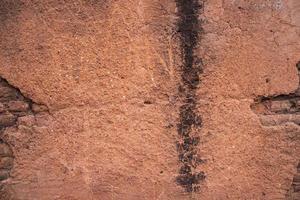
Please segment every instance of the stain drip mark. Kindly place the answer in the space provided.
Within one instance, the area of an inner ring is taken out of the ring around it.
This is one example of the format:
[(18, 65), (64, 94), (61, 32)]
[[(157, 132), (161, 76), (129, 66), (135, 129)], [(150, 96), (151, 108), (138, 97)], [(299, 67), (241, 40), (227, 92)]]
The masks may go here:
[(179, 160), (181, 164), (179, 174), (176, 179), (177, 183), (183, 187), (186, 192), (196, 192), (200, 190), (199, 182), (205, 178), (204, 173), (196, 170), (202, 160), (198, 157), (197, 148), (200, 139), (197, 135), (197, 133), (201, 127), (202, 121), (200, 116), (196, 113), (197, 101), (198, 101), (196, 93), (197, 88), (200, 82), (200, 75), (202, 72), (202, 62), (201, 58), (197, 57), (194, 52), (200, 39), (200, 35), (202, 31), (201, 23), (198, 17), (203, 6), (198, 0), (176, 0), (176, 2), (178, 13), (178, 31), (183, 58), (183, 63), (180, 70), (181, 76), (181, 83), (179, 87), (179, 94), (182, 99), (182, 104), (180, 108), (179, 122), (177, 125), (177, 131), (180, 139), (177, 142), (177, 148)]

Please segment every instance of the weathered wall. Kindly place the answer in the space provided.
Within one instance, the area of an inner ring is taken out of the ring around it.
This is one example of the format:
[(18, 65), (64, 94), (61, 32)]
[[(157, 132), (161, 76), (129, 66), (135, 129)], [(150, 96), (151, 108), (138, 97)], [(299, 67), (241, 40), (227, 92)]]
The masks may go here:
[(290, 187), (299, 159), (299, 126), (293, 123), (289, 123), (268, 127), (260, 123), (259, 116), (250, 108), (255, 100), (262, 96), (266, 97), (292, 93), (299, 87), (299, 80), (296, 65), (300, 59), (299, 30), (299, 1), (270, 0), (266, 1), (255, 0), (245, 1), (240, 0), (232, 1), (215, 1), (207, 1), (205, 8), (205, 34), (201, 51), (205, 56), (205, 73), (202, 85), (199, 90), (199, 95), (204, 97), (200, 107), (204, 119), (203, 137), (205, 141), (201, 148), (201, 155), (209, 160), (205, 166), (207, 190), (201, 194), (206, 198), (211, 199), (217, 197), (221, 199), (285, 199), (286, 192)]
[(175, 69), (175, 59), (176, 43), (172, 37), (175, 21), (175, 2), (147, 1), (4, 1), (2, 5), (3, 27), (1, 31), (1, 76), (21, 90), (23, 94), (34, 102), (45, 105), (49, 108), (49, 115), (35, 115), (35, 122), (32, 126), (5, 130), (3, 136), (6, 142), (12, 145), (15, 158), (10, 180), (6, 183), (6, 191), (16, 199), (107, 199), (118, 198), (130, 199), (155, 198), (160, 195), (175, 197), (178, 190), (175, 180), (179, 168), (175, 143), (177, 135), (172, 124), (176, 123), (172, 113), (177, 113), (174, 96), (177, 91)]
[[(297, 168), (300, 158), (300, 148), (299, 105), (289, 104), (294, 110), (286, 120), (277, 123), (278, 113), (264, 113), (273, 109), (269, 105), (285, 106), (276, 104), (278, 96), (298, 101), (299, 78), (296, 65), (300, 59), (300, 3), (296, 0), (213, 0), (209, 1), (187, 0), (134, 0), (130, 1), (114, 0), (29, 0), (1, 0), (0, 9), (0, 119), (1, 137), (0, 160), (1, 199), (50, 199), (191, 199), (274, 199), (297, 198)], [(3, 87), (12, 91), (16, 97), (3, 100)], [(11, 104), (25, 111), (11, 110)], [(269, 125), (264, 123), (264, 117), (273, 122)], [(2, 164), (12, 159), (14, 163)]]

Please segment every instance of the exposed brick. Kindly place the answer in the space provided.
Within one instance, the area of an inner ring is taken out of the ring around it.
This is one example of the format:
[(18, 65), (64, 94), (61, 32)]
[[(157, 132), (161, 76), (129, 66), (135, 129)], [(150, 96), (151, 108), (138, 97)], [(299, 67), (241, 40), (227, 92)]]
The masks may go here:
[[(263, 126), (276, 126), (289, 123), (293, 123), (300, 126), (300, 82), (298, 89), (293, 93), (285, 95), (280, 95), (273, 97), (262, 97), (257, 99), (255, 103), (251, 105), (251, 109), (258, 115)], [(292, 183), (287, 195), (287, 199), (294, 200), (300, 200), (300, 161), (297, 167), (297, 174), (294, 175)], [(300, 61), (296, 65), (299, 71), (299, 79), (300, 77)]]
[(267, 126), (272, 126), (281, 125), (287, 123), (294, 123), (298, 125), (300, 125), (300, 115), (285, 114), (281, 114), (279, 115), (264, 115), (260, 116), (260, 120), (262, 124), (262, 125)]
[[(34, 104), (32, 109), (30, 105), (31, 101), (24, 97), (18, 89), (12, 86), (5, 80), (0, 77), (0, 131), (7, 127), (14, 127), (14, 125), (17, 129), (20, 125), (27, 126), (33, 126), (35, 122), (35, 118), (33, 112), (42, 112), (48, 110), (46, 106)], [(10, 171), (13, 167), (13, 163), (14, 159), (13, 152), (9, 145), (3, 142), (0, 137), (0, 186), (2, 185), (1, 181), (8, 179), (10, 175)], [(0, 193), (0, 199), (2, 199), (1, 196), (1, 190)]]
[(294, 186), (294, 192), (300, 192), (300, 185), (296, 186)]
[(48, 111), (48, 109), (45, 105), (33, 104), (32, 106), (32, 110), (36, 113), (40, 112), (44, 112)]
[(290, 117), (290, 121), (298, 125), (300, 125), (300, 115), (291, 115)]
[(5, 106), (5, 105), (0, 102), (0, 113), (2, 113), (6, 111)]
[[(280, 95), (273, 97), (263, 97), (259, 99), (253, 104), (251, 106), (252, 110), (259, 115), (262, 125), (267, 126), (274, 126), (279, 125), (290, 122), (300, 125), (300, 82), (297, 90), (293, 93), (285, 95)], [(300, 77), (300, 71), (299, 72), (299, 79)], [(297, 65), (298, 68), (300, 65), (298, 64)], [(299, 68), (297, 69), (300, 70)]]
[(277, 125), (276, 119), (275, 121), (274, 119), (264, 115), (263, 115), (261, 116), (260, 117), (260, 121), (263, 126), (273, 126)]
[(0, 181), (1, 181), (5, 180), (9, 178), (9, 171), (7, 170), (0, 170)]
[[(20, 93), (17, 89), (9, 85), (7, 81), (6, 81), (0, 77), (0, 130), (3, 128), (13, 126), (15, 125), (19, 114), (22, 112), (26, 111), (30, 108), (27, 103), (20, 100), (25, 99)], [(13, 166), (13, 153), (9, 146), (0, 140), (0, 181), (8, 179), (10, 174), (9, 173)], [(13, 114), (18, 112), (18, 115)], [(1, 181), (0, 184), (1, 186)]]
[(11, 126), (15, 124), (17, 117), (14, 115), (10, 113), (6, 112), (7, 113), (1, 113), (0, 116), (0, 128), (3, 127)]
[(12, 151), (11, 150), (8, 145), (4, 143), (0, 143), (0, 156), (7, 157), (12, 157), (13, 155)]
[(21, 101), (10, 101), (7, 103), (8, 109), (9, 111), (22, 112), (24, 112), (28, 110), (29, 108), (29, 106), (27, 102)]
[(33, 115), (28, 115), (20, 117), (19, 116), (17, 123), (18, 121), (18, 125), (31, 126), (33, 126), (35, 122), (35, 119)]
[(294, 176), (293, 182), (299, 182), (300, 184), (300, 174), (298, 174)]
[(269, 106), (270, 102), (266, 102), (268, 101), (261, 103), (256, 103), (252, 105), (251, 106), (252, 110), (256, 113), (264, 114), (265, 115), (270, 113), (269, 109), (267, 109), (271, 106), (270, 105)]
[(300, 100), (297, 100), (296, 103), (297, 106), (300, 107)]
[(0, 84), (0, 99), (1, 101), (16, 100), (18, 97), (18, 95), (15, 89), (14, 88), (6, 87), (8, 86), (3, 86), (3, 84)]
[(13, 158), (11, 157), (1, 157), (0, 160), (0, 169), (11, 169), (13, 166)]
[(300, 182), (293, 182), (293, 185), (296, 186), (300, 186)]
[(288, 100), (284, 100), (280, 101), (271, 101), (271, 106), (270, 110), (273, 112), (286, 112), (290, 110), (292, 106), (291, 102)]
[(300, 192), (297, 192), (299, 193), (295, 193), (293, 196), (293, 199), (291, 200), (300, 200)]

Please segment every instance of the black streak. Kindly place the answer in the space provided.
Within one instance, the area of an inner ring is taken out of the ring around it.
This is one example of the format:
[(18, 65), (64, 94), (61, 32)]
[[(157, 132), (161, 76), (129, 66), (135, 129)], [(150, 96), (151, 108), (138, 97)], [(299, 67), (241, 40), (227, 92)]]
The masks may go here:
[(195, 132), (201, 127), (202, 121), (200, 116), (196, 112), (197, 100), (196, 91), (200, 81), (199, 77), (202, 72), (202, 59), (196, 56), (194, 52), (197, 47), (197, 45), (200, 41), (199, 35), (201, 34), (202, 30), (201, 24), (198, 18), (199, 12), (202, 8), (202, 6), (198, 0), (176, 0), (176, 4), (177, 6), (179, 19), (177, 24), (180, 37), (180, 41), (183, 57), (183, 63), (181, 67), (181, 80), (182, 82), (179, 88), (179, 92), (183, 99), (183, 104), (180, 108), (179, 122), (177, 125), (178, 136), (180, 137), (177, 143), (177, 149), (180, 161), (182, 166), (179, 171), (179, 174), (176, 179), (177, 183), (183, 187), (188, 192), (195, 192), (199, 190), (199, 182), (205, 178), (204, 172), (197, 172), (197, 167), (202, 161), (197, 154), (197, 148), (200, 138), (191, 133)]

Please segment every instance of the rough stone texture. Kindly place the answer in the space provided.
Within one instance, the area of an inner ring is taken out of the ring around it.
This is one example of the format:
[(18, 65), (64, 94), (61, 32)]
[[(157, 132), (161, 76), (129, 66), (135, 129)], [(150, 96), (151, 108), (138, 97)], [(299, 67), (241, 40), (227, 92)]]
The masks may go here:
[[(182, 16), (176, 1), (164, 0), (99, 0), (0, 0), (0, 76), (8, 80), (10, 87), (0, 87), (0, 118), (3, 122), (1, 137), (3, 144), (13, 152), (14, 162), (11, 171), (0, 170), (0, 179), (4, 180), (0, 193), (0, 198), (22, 200), (143, 199), (286, 199), (290, 191), (296, 191), (295, 180), (300, 153), (298, 116), (294, 111), (295, 104), (288, 101), (273, 102), (267, 110), (262, 103), (258, 113), (252, 107), (260, 97), (273, 97), (297, 92), (299, 80), (296, 66), (300, 58), (300, 4), (298, 0), (217, 0), (205, 1), (199, 16), (193, 13), (192, 18), (200, 20), (202, 29), (197, 44), (183, 50), (182, 35), (178, 26), (181, 19), (190, 20), (189, 16)], [(205, 181), (192, 181), (193, 192), (179, 184), (177, 178), (184, 163), (180, 162), (176, 145), (177, 141), (191, 145), (187, 148), (201, 157), (201, 164), (193, 166), (191, 171), (183, 173), (190, 175), (196, 172), (204, 172)], [(200, 139), (185, 141), (178, 133), (182, 109), (189, 98), (179, 87), (185, 81), (200, 79), (193, 91), (192, 116), (201, 116), (201, 127), (189, 126), (192, 130), (189, 135)], [(182, 79), (185, 53), (191, 51), (196, 58), (202, 58), (202, 73), (191, 73), (192, 79)], [(188, 26), (186, 35), (190, 35), (193, 27)], [(14, 101), (11, 108), (6, 101)], [(270, 112), (276, 113), (270, 118)], [(28, 108), (21, 103), (28, 103)]]
[[(185, 191), (176, 183), (179, 167), (176, 145), (177, 137), (176, 126), (179, 107), (177, 97), (177, 71), (180, 60), (177, 54), (176, 23), (177, 19), (175, 1), (92, 1), (88, 0), (62, 1), (42, 1), (4, 1), (1, 8), (3, 11), (1, 23), (0, 74), (13, 85), (21, 90), (24, 95), (38, 104), (46, 105), (50, 111), (35, 116), (35, 122), (33, 126), (18, 125), (18, 127), (5, 129), (4, 135), (7, 143), (11, 144), (15, 158), (11, 181), (6, 185), (6, 192), (14, 199), (129, 199), (181, 198)], [(34, 110), (39, 109), (32, 106)]]
[(203, 159), (208, 160), (201, 166), (207, 176), (205, 184), (200, 195), (204, 199), (285, 199), (287, 192), (290, 188), (299, 161), (300, 149), (299, 135), (300, 127), (292, 122), (274, 126), (264, 126), (260, 121), (260, 117), (250, 108), (257, 98), (275, 96), (293, 93), (297, 89), (299, 81), (296, 65), (300, 58), (300, 42), (299, 38), (300, 28), (299, 1), (295, 0), (239, 0), (231, 1), (214, 0), (206, 1), (205, 10), (203, 18), (206, 22), (204, 26), (205, 33), (199, 53), (204, 54), (204, 73), (201, 86), (198, 93), (202, 97), (199, 109), (203, 116), (202, 140), (204, 140), (200, 146), (200, 153)]

